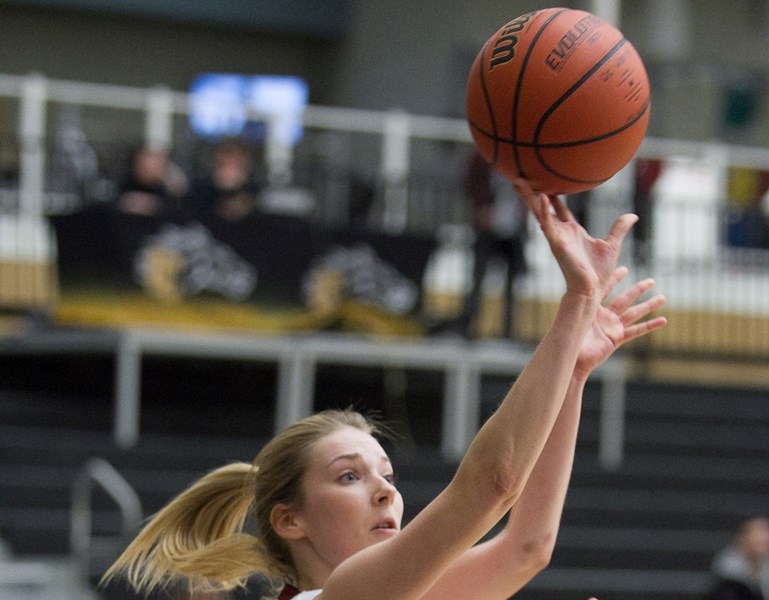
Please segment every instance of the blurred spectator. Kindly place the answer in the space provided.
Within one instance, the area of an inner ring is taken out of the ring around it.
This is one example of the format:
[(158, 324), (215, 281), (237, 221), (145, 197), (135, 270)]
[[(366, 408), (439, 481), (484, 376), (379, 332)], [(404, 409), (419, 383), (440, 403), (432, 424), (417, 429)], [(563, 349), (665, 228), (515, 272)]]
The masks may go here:
[(769, 518), (761, 517), (753, 517), (743, 522), (738, 526), (731, 544), (717, 553), (713, 560), (711, 569), (717, 580), (707, 600), (769, 600)]
[(527, 238), (527, 208), (513, 189), (511, 182), (498, 175), (479, 153), (475, 152), (470, 160), (465, 177), (465, 190), (472, 207), (472, 220), (475, 236), (473, 249), (474, 261), (471, 289), (465, 300), (458, 322), (465, 337), (471, 337), (473, 324), (479, 312), (487, 268), (493, 259), (498, 258), (504, 263), (505, 275), (503, 298), (503, 314), (502, 337), (512, 338), (512, 329), (516, 278), (527, 270), (524, 249)]
[(728, 241), (730, 245), (738, 247), (759, 248), (769, 248), (769, 192), (762, 197), (756, 198), (738, 213), (733, 215), (728, 226)]
[(654, 187), (662, 172), (663, 164), (660, 159), (639, 158), (635, 160), (634, 189), (632, 202), (633, 206), (633, 212), (640, 218), (631, 231), (634, 240), (633, 249), (635, 262), (640, 265), (647, 265), (650, 252), (652, 218), (653, 212), (653, 195)]
[(117, 208), (122, 212), (139, 215), (159, 215), (174, 212), (180, 208), (180, 202), (188, 188), (187, 177), (180, 168), (171, 161), (165, 151), (143, 146), (132, 155), (129, 166), (129, 172), (120, 189), (117, 199)]
[(567, 195), (566, 200), (567, 206), (570, 210), (579, 224), (588, 230), (589, 226), (588, 217), (588, 212), (591, 199), (591, 193), (590, 190), (588, 190)]
[(237, 140), (228, 140), (223, 142), (215, 149), (210, 173), (203, 179), (195, 184), (191, 192), (191, 199), (203, 214), (213, 214), (227, 221), (240, 221), (257, 209), (257, 203), (260, 187), (255, 182), (251, 157), (245, 146)]
[(353, 173), (350, 177), (350, 181), (348, 213), (349, 225), (352, 230), (364, 230), (368, 228), (371, 212), (375, 199), (375, 189), (373, 184), (361, 175)]

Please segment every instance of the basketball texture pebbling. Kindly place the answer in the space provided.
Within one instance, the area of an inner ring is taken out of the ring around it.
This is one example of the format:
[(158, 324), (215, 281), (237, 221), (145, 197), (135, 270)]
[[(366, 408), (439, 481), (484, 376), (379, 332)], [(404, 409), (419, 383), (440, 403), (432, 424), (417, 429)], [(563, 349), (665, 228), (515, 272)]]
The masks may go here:
[(549, 8), (524, 14), (503, 25), (482, 47), (471, 68), (468, 78), (466, 96), (467, 120), (477, 147), (487, 162), (507, 179), (526, 178), (536, 191), (552, 194), (571, 194), (592, 189), (611, 178), (633, 158), (645, 137), (650, 113), (650, 88), (646, 69), (637, 51), (617, 28), (595, 15), (584, 11), (564, 8)]

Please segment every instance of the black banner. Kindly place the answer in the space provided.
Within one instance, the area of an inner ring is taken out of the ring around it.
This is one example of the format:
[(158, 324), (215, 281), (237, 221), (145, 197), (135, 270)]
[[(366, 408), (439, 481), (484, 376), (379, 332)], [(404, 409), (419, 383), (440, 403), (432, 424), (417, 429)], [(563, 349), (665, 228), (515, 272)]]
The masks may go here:
[[(76, 320), (99, 312), (101, 321), (108, 321), (109, 303), (119, 303), (112, 312), (116, 325), (126, 325), (131, 302), (142, 302), (144, 318), (156, 323), (175, 308), (174, 320), (178, 320), (184, 306), (194, 303), (197, 324), (209, 325), (216, 315), (226, 313), (228, 307), (265, 315), (290, 315), (292, 322), (285, 327), (345, 327), (346, 315), (353, 315), (354, 328), (409, 333), (419, 332), (418, 322), (424, 273), (435, 244), (433, 238), (321, 227), (301, 218), (261, 213), (234, 223), (215, 218), (155, 217), (128, 215), (107, 207), (94, 207), (74, 214), (51, 217), (58, 244), (58, 264), (63, 307), (62, 320)], [(206, 304), (212, 306), (207, 319), (200, 307)]]

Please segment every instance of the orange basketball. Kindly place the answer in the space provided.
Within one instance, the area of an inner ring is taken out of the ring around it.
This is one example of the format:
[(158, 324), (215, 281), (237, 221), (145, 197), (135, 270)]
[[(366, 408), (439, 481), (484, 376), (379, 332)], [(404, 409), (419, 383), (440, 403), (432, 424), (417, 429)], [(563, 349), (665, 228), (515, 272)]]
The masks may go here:
[(520, 177), (527, 179), (535, 190), (551, 194), (568, 194), (591, 189), (611, 178), (632, 159), (644, 138), (650, 114), (650, 87), (645, 67), (636, 50), (617, 28), (588, 12), (562, 8), (550, 8), (524, 14), (501, 27), (482, 47), (469, 73), (466, 98), (467, 118), (475, 143), (483, 156), (500, 174), (510, 179)]

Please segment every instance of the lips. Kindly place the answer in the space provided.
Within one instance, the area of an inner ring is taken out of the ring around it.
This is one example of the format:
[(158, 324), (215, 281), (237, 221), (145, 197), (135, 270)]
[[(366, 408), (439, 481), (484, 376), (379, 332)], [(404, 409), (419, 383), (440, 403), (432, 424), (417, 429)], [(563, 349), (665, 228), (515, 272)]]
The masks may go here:
[(397, 529), (397, 525), (395, 519), (388, 518), (380, 521), (371, 529), (376, 530), (393, 530)]

